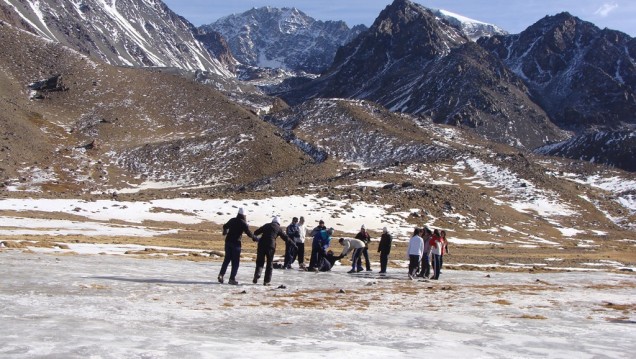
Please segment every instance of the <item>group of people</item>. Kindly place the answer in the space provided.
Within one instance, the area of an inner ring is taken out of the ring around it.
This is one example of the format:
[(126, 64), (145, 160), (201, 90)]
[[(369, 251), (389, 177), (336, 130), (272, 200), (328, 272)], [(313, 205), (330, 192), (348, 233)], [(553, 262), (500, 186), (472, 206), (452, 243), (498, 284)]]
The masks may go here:
[[(329, 271), (337, 261), (352, 253), (350, 273), (372, 270), (367, 247), (372, 239), (363, 224), (354, 239), (340, 238), (338, 242), (344, 247), (339, 256), (330, 249), (334, 229), (326, 227), (324, 221), (320, 220), (318, 226), (311, 230), (312, 244), (309, 265), (305, 267), (305, 243), (307, 231), (304, 217), (294, 217), (289, 225), (283, 230), (278, 216), (274, 217), (271, 222), (260, 227), (252, 233), (249, 228), (243, 208), (240, 208), (236, 216), (223, 225), (223, 235), (225, 235), (225, 255), (217, 280), (223, 284), (227, 268), (231, 264), (229, 284), (238, 284), (236, 277), (240, 263), (241, 241), (243, 233), (257, 243), (256, 266), (252, 283), (257, 284), (264, 272), (263, 285), (270, 285), (272, 277), (274, 256), (276, 248), (276, 239), (279, 237), (285, 241), (285, 253), (282, 269), (291, 269), (294, 262), (298, 262), (299, 269), (310, 271)], [(435, 257), (437, 245), (433, 239), (441, 236), (437, 230), (428, 237), (423, 231), (431, 232), (426, 228), (422, 230), (418, 228), (410, 240), (408, 252), (410, 261), (409, 270), (409, 278), (419, 275), (429, 277), (431, 266), (429, 260), (431, 251), (433, 257), (434, 279), (438, 279), (442, 261), (440, 251), (439, 258)], [(377, 249), (380, 256), (380, 274), (386, 274), (393, 238), (385, 226)], [(412, 263), (417, 264), (417, 270), (412, 270)], [(361, 266), (363, 256), (365, 267)]]
[[(438, 280), (440, 276), (443, 263), (443, 256), (448, 253), (448, 242), (446, 238), (446, 233), (444, 230), (440, 231), (436, 228), (433, 232), (427, 227), (421, 228), (415, 228), (413, 235), (410, 240), (407, 252), (409, 256), (409, 279), (413, 280), (416, 276)], [(431, 268), (433, 272), (431, 275)]]

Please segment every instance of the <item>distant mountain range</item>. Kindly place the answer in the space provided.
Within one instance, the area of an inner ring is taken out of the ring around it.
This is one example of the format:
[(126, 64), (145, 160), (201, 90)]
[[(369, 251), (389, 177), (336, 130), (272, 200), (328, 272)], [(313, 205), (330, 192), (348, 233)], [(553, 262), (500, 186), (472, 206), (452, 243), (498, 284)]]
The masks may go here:
[[(50, 41), (66, 46), (89, 58), (115, 65), (170, 72), (224, 91), (230, 101), (257, 114), (271, 113), (270, 119), (276, 118), (275, 111), (290, 106), (292, 113), (307, 106), (314, 108), (318, 98), (371, 101), (395, 113), (404, 113), (435, 123), (455, 126), (477, 134), (487, 140), (512, 146), (518, 149), (603, 163), (628, 169), (636, 118), (636, 40), (618, 31), (602, 30), (567, 13), (547, 16), (519, 34), (508, 34), (498, 27), (442, 10), (432, 10), (407, 0), (396, 0), (383, 10), (369, 29), (361, 25), (350, 28), (342, 21), (317, 21), (297, 9), (264, 7), (229, 16), (197, 29), (158, 0), (123, 0), (108, 2), (97, 0), (6, 0), (0, 4), (0, 20)], [(51, 72), (32, 76), (32, 81), (47, 80)], [(47, 98), (48, 94), (34, 90), (33, 99)], [(590, 153), (589, 148), (602, 149), (603, 155)], [(60, 89), (73, 87), (61, 82)]]

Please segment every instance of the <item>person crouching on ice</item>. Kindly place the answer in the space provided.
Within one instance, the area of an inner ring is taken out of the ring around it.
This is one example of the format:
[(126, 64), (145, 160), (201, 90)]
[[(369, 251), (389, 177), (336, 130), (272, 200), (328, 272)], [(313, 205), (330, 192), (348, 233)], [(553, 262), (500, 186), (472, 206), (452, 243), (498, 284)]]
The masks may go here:
[[(352, 266), (351, 270), (347, 273), (354, 273), (362, 271), (361, 261), (359, 264), (359, 260), (365, 247), (365, 243), (361, 240), (357, 239), (350, 239), (340, 238), (339, 243), (344, 246), (341, 256), (343, 257), (347, 255), (348, 253), (353, 252), (351, 260)], [(358, 265), (357, 271), (356, 269), (356, 265)]]

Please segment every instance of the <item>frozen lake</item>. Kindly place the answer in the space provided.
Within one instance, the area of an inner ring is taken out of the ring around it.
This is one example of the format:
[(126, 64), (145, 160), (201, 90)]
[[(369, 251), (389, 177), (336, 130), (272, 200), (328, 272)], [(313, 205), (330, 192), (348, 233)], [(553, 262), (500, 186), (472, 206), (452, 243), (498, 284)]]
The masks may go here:
[(603, 272), (515, 273), (468, 271), (444, 271), (439, 282), (408, 281), (404, 269), (391, 268), (386, 278), (374, 274), (347, 274), (348, 267), (339, 266), (329, 273), (311, 273), (294, 270), (275, 270), (271, 287), (251, 284), (254, 262), (243, 262), (238, 277), (239, 287), (215, 282), (221, 262), (194, 262), (161, 258), (138, 259), (112, 255), (61, 255), (4, 250), (0, 254), (0, 312), (3, 334), (0, 340), (0, 358), (50, 357), (55, 358), (331, 358), (441, 357), (501, 358), (524, 357), (572, 358), (632, 358), (636, 350), (635, 275)]

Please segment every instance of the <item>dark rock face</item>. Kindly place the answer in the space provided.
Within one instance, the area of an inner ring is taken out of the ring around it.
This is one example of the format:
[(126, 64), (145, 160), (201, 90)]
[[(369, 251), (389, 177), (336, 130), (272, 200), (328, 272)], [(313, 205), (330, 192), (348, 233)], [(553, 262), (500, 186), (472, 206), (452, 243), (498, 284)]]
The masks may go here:
[(524, 148), (533, 148), (566, 138), (551, 122), (544, 111), (531, 100), (529, 91), (521, 80), (504, 66), (500, 60), (469, 40), (460, 30), (437, 18), (427, 9), (405, 0), (397, 0), (383, 11), (369, 30), (339, 50), (332, 67), (318, 79), (281, 94), (290, 104), (299, 103), (313, 97), (333, 97), (366, 99), (374, 101), (394, 111), (430, 116), (436, 122), (467, 127), (489, 139)]
[(244, 65), (263, 67), (280, 68), (292, 71), (301, 71), (317, 74), (325, 70), (332, 62), (338, 47), (350, 41), (367, 28), (361, 24), (350, 29), (343, 21), (318, 21), (296, 9), (263, 7), (253, 9), (241, 14), (227, 16), (213, 23), (199, 28), (200, 33), (218, 32), (225, 37), (236, 59)]
[(496, 36), (486, 39), (481, 39), (479, 43), (498, 57), (521, 78), (531, 90), (536, 100), (545, 110), (554, 122), (565, 129), (581, 131), (600, 126), (615, 129), (624, 128), (624, 124), (636, 124), (636, 40), (623, 33), (607, 29), (602, 30), (567, 13), (562, 13), (555, 16), (548, 16), (542, 19), (518, 35)]
[(536, 152), (541, 154), (558, 156), (608, 165), (632, 172), (636, 171), (636, 131), (632, 130), (627, 130), (623, 131), (597, 131), (585, 133), (571, 138), (569, 140), (540, 148)]

